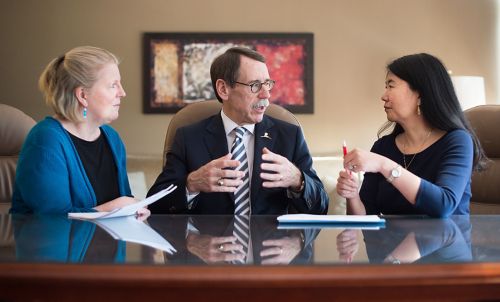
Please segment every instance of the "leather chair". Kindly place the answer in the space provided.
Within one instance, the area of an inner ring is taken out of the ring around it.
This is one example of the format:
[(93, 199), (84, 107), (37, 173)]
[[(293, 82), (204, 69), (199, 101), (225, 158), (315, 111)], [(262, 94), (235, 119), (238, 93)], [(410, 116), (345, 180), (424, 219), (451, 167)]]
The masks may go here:
[[(209, 101), (203, 101), (190, 104), (185, 107), (176, 113), (171, 120), (167, 130), (163, 153), (163, 167), (166, 163), (166, 154), (171, 150), (171, 146), (177, 129), (197, 122), (216, 114), (221, 110), (222, 104), (214, 99)], [(296, 117), (289, 111), (278, 105), (270, 104), (265, 113), (270, 116), (287, 122), (299, 126), (300, 124)]]
[(470, 123), (472, 128), (478, 137), (486, 155), (491, 161), (485, 170), (480, 172), (474, 171), (472, 177), (472, 195), (470, 209), (472, 214), (500, 214), (500, 137), (498, 133), (500, 125), (500, 105), (482, 105), (466, 110), (465, 114)]
[(3, 212), (6, 208), (6, 213), (10, 207), (14, 184), (16, 167), (19, 154), (23, 143), (30, 129), (35, 125), (35, 121), (30, 117), (21, 111), (13, 107), (4, 104), (0, 104), (0, 190), (0, 211)]
[(11, 217), (8, 213), (11, 206), (11, 201), (18, 157), (23, 143), (30, 129), (35, 125), (35, 121), (30, 117), (19, 110), (13, 107), (4, 104), (0, 104), (0, 247), (9, 246), (13, 245), (14, 241)]

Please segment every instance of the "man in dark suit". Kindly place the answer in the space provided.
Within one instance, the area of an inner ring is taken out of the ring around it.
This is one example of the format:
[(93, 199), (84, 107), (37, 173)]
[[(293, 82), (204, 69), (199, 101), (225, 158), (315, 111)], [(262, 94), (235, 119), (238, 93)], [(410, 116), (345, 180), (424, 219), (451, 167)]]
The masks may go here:
[[(270, 78), (264, 57), (257, 52), (246, 48), (233, 47), (215, 59), (210, 70), (212, 83), (216, 96), (223, 106), (220, 113), (194, 124), (177, 129), (172, 149), (167, 155), (167, 164), (148, 193), (149, 196), (173, 183), (179, 186), (177, 190), (150, 206), (151, 213), (229, 214), (242, 214), (236, 211), (235, 200), (239, 200), (238, 194), (245, 190), (246, 206), (243, 214), (282, 214), (293, 212), (323, 214), (327, 212), (329, 199), (321, 182), (312, 167), (312, 159), (302, 133), (300, 127), (264, 115), (274, 83)], [(239, 139), (244, 145), (245, 157), (232, 158), (231, 150)], [(234, 129), (242, 127), (244, 135), (238, 137)]]

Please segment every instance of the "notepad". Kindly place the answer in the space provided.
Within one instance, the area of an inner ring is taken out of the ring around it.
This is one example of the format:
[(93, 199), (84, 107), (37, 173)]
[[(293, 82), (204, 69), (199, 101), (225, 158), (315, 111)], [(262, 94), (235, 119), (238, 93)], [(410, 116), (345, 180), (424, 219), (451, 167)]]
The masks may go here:
[(374, 223), (281, 223), (278, 225), (278, 229), (283, 230), (294, 230), (301, 229), (299, 230), (318, 229), (349, 229), (370, 230), (379, 230), (385, 228), (385, 223), (378, 224)]
[(92, 222), (96, 224), (110, 234), (114, 239), (141, 244), (165, 251), (170, 254), (176, 253), (176, 250), (168, 241), (149, 226), (135, 217), (131, 216), (127, 216), (125, 217), (121, 217), (106, 219), (100, 219), (92, 220)]
[(376, 215), (324, 215), (302, 214), (288, 214), (276, 217), (280, 224), (330, 224), (328, 225), (337, 224), (379, 224), (385, 224), (385, 219), (381, 218)]
[(151, 196), (141, 201), (114, 210), (110, 212), (96, 212), (68, 213), (68, 218), (85, 219), (98, 219), (119, 217), (126, 216), (135, 215), (138, 210), (149, 205), (153, 203), (174, 191), (178, 187), (172, 184), (167, 188), (158, 192)]

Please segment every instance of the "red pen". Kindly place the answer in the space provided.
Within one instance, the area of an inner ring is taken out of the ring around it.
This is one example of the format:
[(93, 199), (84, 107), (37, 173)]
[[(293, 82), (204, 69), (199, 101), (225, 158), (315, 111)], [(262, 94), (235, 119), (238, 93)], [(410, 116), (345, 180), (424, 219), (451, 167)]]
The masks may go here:
[(344, 157), (347, 153), (347, 147), (345, 139), (343, 142), (343, 148), (342, 146), (343, 152)]
[[(342, 147), (344, 158), (347, 153), (348, 152), (347, 149), (346, 141), (344, 139), (343, 144), (344, 145)], [(350, 174), (352, 173), (351, 170), (347, 170), (349, 173)]]

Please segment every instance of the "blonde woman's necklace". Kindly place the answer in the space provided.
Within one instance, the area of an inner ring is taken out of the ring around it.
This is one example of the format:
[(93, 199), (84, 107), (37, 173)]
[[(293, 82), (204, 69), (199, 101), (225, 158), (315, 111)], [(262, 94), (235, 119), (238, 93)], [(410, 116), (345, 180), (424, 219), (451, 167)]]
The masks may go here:
[[(405, 140), (403, 144), (403, 159), (404, 167), (407, 171), (415, 157), (418, 152), (415, 152), (407, 165), (406, 161), (406, 154), (405, 156), (406, 150), (406, 145), (408, 141), (406, 132), (405, 135)], [(418, 150), (421, 151), (432, 132), (432, 129), (430, 129)]]

